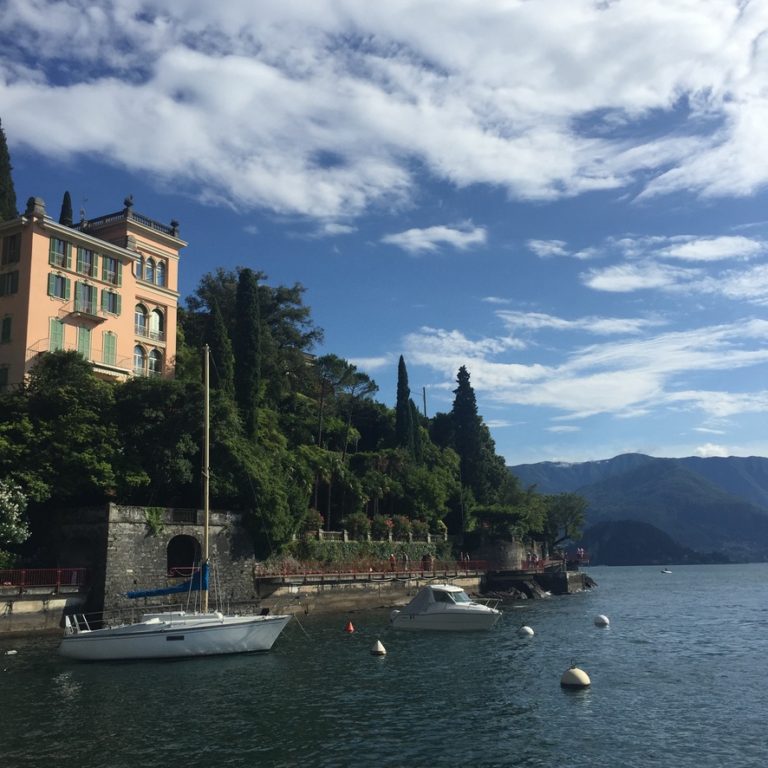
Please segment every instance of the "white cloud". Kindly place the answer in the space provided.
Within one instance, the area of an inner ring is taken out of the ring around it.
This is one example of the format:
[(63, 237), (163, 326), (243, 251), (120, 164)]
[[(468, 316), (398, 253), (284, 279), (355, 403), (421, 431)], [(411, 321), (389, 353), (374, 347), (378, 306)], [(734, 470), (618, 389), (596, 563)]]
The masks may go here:
[(381, 242), (388, 244), (395, 245), (412, 254), (437, 251), (440, 245), (449, 245), (458, 250), (466, 250), (473, 246), (485, 244), (486, 240), (486, 230), (482, 227), (466, 226), (462, 228), (455, 228), (443, 226), (435, 226), (422, 229), (410, 229), (400, 233), (388, 235), (381, 238)]
[(695, 409), (716, 420), (742, 413), (768, 413), (768, 393), (740, 394), (685, 389), (679, 385), (692, 375), (707, 372), (734, 371), (768, 363), (768, 320), (746, 320), (740, 322), (666, 333), (637, 339), (627, 338), (575, 349), (560, 364), (544, 365), (530, 360), (526, 362), (505, 362), (507, 350), (515, 349), (506, 337), (484, 339), (474, 342), (458, 331), (424, 328), (405, 339), (409, 363), (428, 366), (451, 382), (459, 366), (467, 365), (474, 389), (496, 405), (520, 405), (554, 409), (573, 418), (585, 418), (599, 414), (611, 414), (615, 417), (634, 418), (664, 407)]
[(547, 427), (545, 431), (557, 434), (561, 434), (576, 433), (581, 431), (581, 428), (576, 426), (570, 425), (554, 425), (556, 426)]
[(717, 261), (727, 259), (749, 258), (762, 254), (766, 249), (765, 244), (759, 241), (741, 236), (723, 236), (716, 237), (692, 239), (682, 244), (670, 246), (662, 251), (661, 255), (670, 258), (686, 261)]
[(730, 455), (728, 449), (723, 446), (710, 443), (706, 443), (696, 448), (695, 452), (697, 456), (704, 457), (726, 457)]
[(542, 313), (499, 310), (496, 314), (510, 330), (524, 329), (529, 330), (542, 330), (546, 329), (566, 331), (585, 331), (598, 335), (637, 334), (647, 328), (663, 324), (662, 320), (638, 318), (586, 317), (570, 320)]
[(569, 255), (565, 241), (559, 240), (540, 240), (532, 239), (527, 241), (527, 246), (533, 253), (541, 258), (549, 258), (557, 256), (565, 256)]
[(349, 359), (349, 362), (354, 365), (360, 370), (366, 372), (373, 372), (389, 368), (394, 364), (393, 359), (389, 356), (380, 356), (376, 357), (354, 357)]
[(489, 183), (515, 198), (544, 200), (642, 183), (645, 197), (684, 189), (707, 196), (750, 194), (768, 183), (767, 98), (764, 85), (768, 48), (763, 42), (768, 20), (767, 4), (717, 0), (625, 0), (619, 3), (596, 3), (591, 0), (539, 0), (535, 3), (486, 2), (479, 5), (458, 0), (434, 2), (394, 0), (379, 9), (366, 0), (284, 0), (278, 3), (135, 0), (76, 1), (6, 0), (0, 20), (0, 34), (14, 41), (0, 61), (0, 110), (12, 148), (24, 144), (48, 156), (68, 158), (84, 153), (159, 178), (211, 201), (318, 217), (355, 216), (372, 207), (406, 205), (414, 191), (416, 167), (457, 186)]
[(604, 268), (591, 270), (582, 275), (582, 279), (585, 285), (598, 291), (625, 293), (639, 290), (656, 289), (668, 289), (693, 279), (697, 276), (697, 272), (652, 262), (644, 263), (625, 263)]

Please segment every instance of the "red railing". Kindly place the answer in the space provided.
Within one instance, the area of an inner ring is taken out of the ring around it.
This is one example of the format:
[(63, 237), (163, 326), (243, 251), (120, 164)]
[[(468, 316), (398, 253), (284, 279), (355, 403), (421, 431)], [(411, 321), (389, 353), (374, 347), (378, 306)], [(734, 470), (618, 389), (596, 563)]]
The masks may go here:
[(87, 571), (83, 568), (51, 568), (47, 569), (0, 569), (0, 588), (5, 587), (17, 588), (21, 591), (26, 588), (42, 588), (49, 587), (58, 590), (62, 588), (81, 588), (87, 584)]
[(429, 564), (420, 560), (412, 560), (406, 563), (398, 557), (393, 565), (388, 560), (380, 561), (358, 562), (353, 565), (342, 564), (334, 565), (319, 562), (283, 563), (276, 567), (258, 565), (256, 571), (256, 577), (291, 576), (346, 576), (353, 577), (362, 575), (369, 576), (396, 575), (400, 576), (419, 573), (460, 573), (470, 571), (486, 571), (489, 564), (485, 561), (441, 561), (435, 560)]

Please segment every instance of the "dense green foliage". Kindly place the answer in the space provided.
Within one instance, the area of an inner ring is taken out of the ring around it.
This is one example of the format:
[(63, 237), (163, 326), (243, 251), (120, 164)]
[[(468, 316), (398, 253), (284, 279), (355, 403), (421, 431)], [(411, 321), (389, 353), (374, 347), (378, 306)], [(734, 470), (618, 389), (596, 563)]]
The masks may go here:
[(5, 134), (0, 120), (0, 222), (14, 219), (17, 215), (16, 196), (12, 175), (12, 167)]
[(39, 520), (58, 506), (103, 503), (108, 500), (154, 507), (199, 505), (202, 428), (201, 348), (207, 343), (211, 351), (211, 506), (242, 511), (259, 554), (305, 551), (292, 540), (307, 530), (346, 528), (362, 539), (370, 531), (375, 539), (447, 532), (457, 535), (474, 530), (485, 536), (523, 536), (550, 540), (562, 536), (562, 519), (552, 519), (553, 505), (545, 498), (522, 488), (508, 472), (478, 411), (467, 369), (460, 369), (453, 410), (427, 422), (410, 398), (405, 361), (398, 361), (398, 403), (393, 410), (373, 400), (378, 386), (350, 362), (331, 354), (315, 358), (310, 352), (322, 336), (302, 301), (302, 286), (271, 288), (262, 274), (242, 269), (207, 274), (181, 314), (175, 380), (135, 379), (116, 384), (96, 379), (87, 363), (75, 351), (43, 354), (23, 388), (0, 394), (0, 475), (18, 484), (36, 508)]

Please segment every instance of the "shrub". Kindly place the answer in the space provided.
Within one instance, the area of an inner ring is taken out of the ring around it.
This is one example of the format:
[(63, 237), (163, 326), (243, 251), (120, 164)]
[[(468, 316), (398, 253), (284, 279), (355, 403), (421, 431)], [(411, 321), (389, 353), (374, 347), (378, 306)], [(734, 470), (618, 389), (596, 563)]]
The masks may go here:
[(315, 509), (309, 509), (304, 514), (300, 523), (300, 530), (304, 533), (315, 532), (323, 528), (324, 522), (324, 518), (320, 512)]
[(356, 512), (347, 516), (343, 522), (344, 526), (353, 539), (362, 540), (366, 539), (371, 529), (371, 521), (365, 513), (361, 512)]
[(378, 541), (387, 540), (393, 525), (392, 519), (379, 514), (374, 516), (371, 523), (371, 531), (373, 539)]
[(427, 522), (423, 520), (415, 520), (411, 522), (411, 529), (413, 534), (421, 539), (425, 540), (427, 535), (429, 531), (429, 526)]
[(412, 529), (411, 521), (406, 516), (398, 515), (392, 519), (393, 524), (392, 528), (393, 534), (398, 540), (404, 540), (408, 538), (408, 534), (410, 534)]

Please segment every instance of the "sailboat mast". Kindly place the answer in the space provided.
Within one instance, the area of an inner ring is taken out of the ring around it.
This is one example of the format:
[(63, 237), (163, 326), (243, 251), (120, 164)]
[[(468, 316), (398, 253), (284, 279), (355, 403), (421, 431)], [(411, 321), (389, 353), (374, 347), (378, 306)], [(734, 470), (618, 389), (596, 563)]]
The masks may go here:
[(209, 560), (209, 491), (210, 479), (209, 475), (210, 433), (210, 380), (209, 361), (210, 353), (209, 346), (205, 344), (204, 351), (204, 431), (202, 476), (203, 480), (203, 506), (204, 520), (203, 543), (203, 558), (204, 580), (202, 586), (201, 602), (202, 612), (208, 612), (208, 604), (207, 572)]

